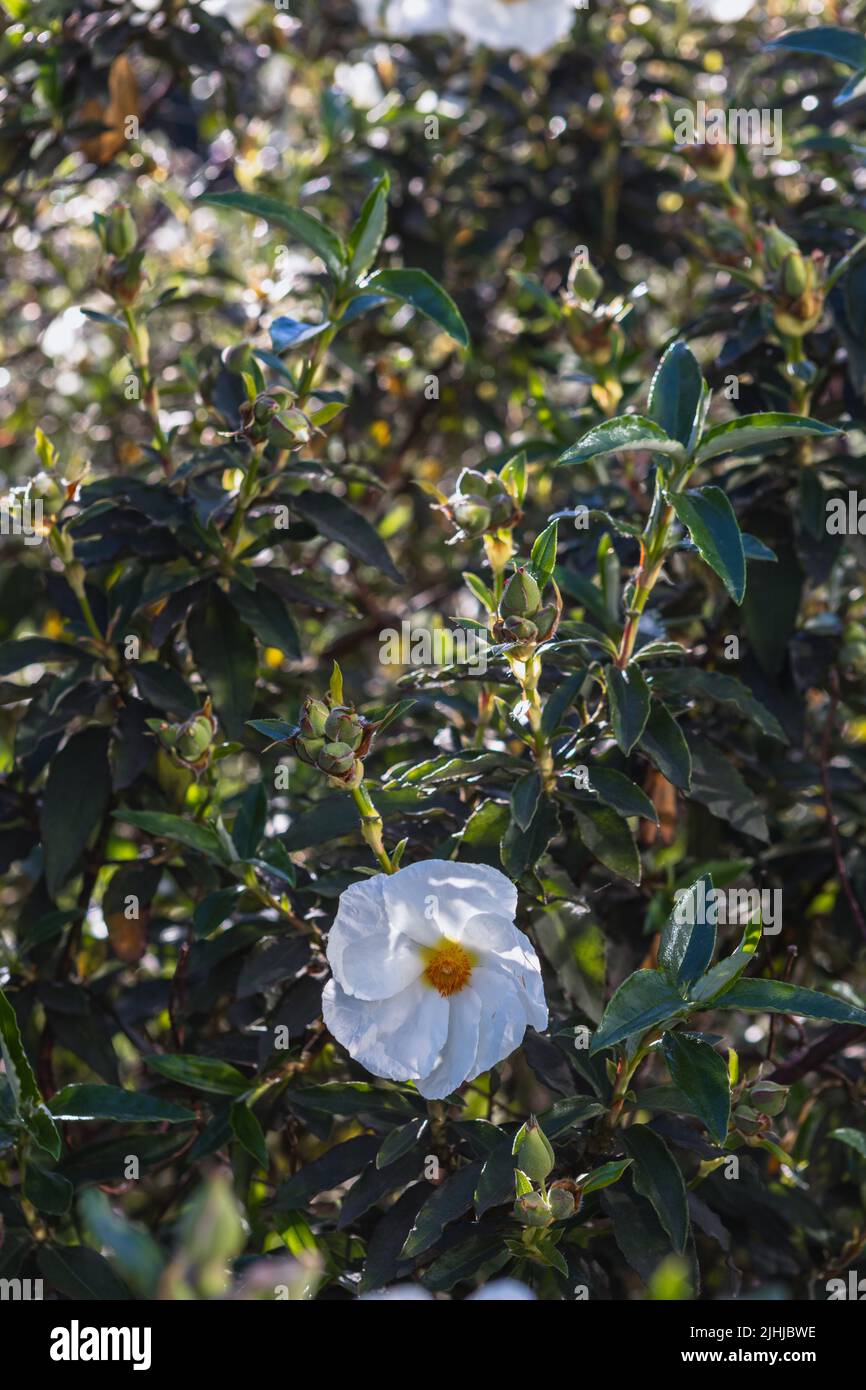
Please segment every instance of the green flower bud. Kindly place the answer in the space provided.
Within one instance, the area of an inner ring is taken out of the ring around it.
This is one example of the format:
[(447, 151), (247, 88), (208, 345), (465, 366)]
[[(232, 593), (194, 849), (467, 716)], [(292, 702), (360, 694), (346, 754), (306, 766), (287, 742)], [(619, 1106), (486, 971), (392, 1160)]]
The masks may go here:
[(253, 403), (253, 417), (256, 423), (260, 425), (266, 424), (280, 411), (280, 404), (274, 397), (267, 394), (260, 394)]
[(323, 702), (308, 696), (304, 703), (299, 723), (300, 732), (304, 738), (320, 738), (324, 735), (329, 715), (328, 706)]
[(360, 746), (364, 736), (364, 729), (357, 716), (343, 707), (337, 707), (329, 716), (325, 724), (324, 735), (327, 740), (345, 743), (354, 751)]
[(530, 1192), (516, 1200), (514, 1206), (514, 1214), (524, 1225), (537, 1228), (549, 1226), (554, 1219), (550, 1206), (540, 1193)]
[(507, 580), (500, 604), (500, 614), (503, 618), (518, 617), (528, 618), (533, 616), (541, 606), (541, 594), (537, 582), (525, 568), (520, 568)]
[(749, 1097), (750, 1104), (761, 1114), (771, 1116), (777, 1116), (784, 1110), (790, 1088), (767, 1080), (760, 1080), (750, 1088)]
[(588, 303), (594, 303), (597, 299), (603, 286), (602, 278), (590, 262), (586, 260), (582, 251), (573, 259), (569, 272), (567, 284), (569, 291), (580, 299)]
[(555, 1156), (550, 1142), (533, 1115), (521, 1128), (515, 1137), (512, 1153), (519, 1157), (519, 1166), (529, 1179), (536, 1183), (543, 1183), (555, 1165)]
[(128, 206), (119, 202), (107, 213), (101, 228), (101, 237), (105, 250), (114, 256), (121, 257), (128, 255), (135, 247), (137, 239), (137, 231), (134, 219)]
[(798, 249), (785, 257), (781, 269), (781, 280), (785, 293), (792, 298), (798, 298), (807, 288), (811, 288), (811, 263), (807, 262)]
[(355, 760), (354, 750), (347, 744), (339, 741), (325, 742), (316, 759), (316, 763), (318, 767), (329, 775), (338, 777), (353, 770)]
[(563, 1179), (551, 1186), (548, 1195), (548, 1200), (551, 1211), (555, 1220), (565, 1220), (578, 1210), (580, 1203), (580, 1193), (575, 1184), (567, 1179)]
[(491, 511), (485, 500), (481, 497), (476, 495), (461, 495), (456, 497), (451, 506), (451, 514), (454, 521), (468, 536), (473, 538), (481, 535), (491, 527)]
[(184, 726), (176, 742), (175, 749), (178, 755), (187, 762), (194, 763), (201, 759), (214, 740), (214, 729), (212, 720), (203, 715), (197, 715)]
[(792, 253), (798, 253), (799, 249), (795, 240), (783, 232), (774, 223), (764, 227), (764, 250), (767, 263), (772, 270), (778, 270), (787, 256)]

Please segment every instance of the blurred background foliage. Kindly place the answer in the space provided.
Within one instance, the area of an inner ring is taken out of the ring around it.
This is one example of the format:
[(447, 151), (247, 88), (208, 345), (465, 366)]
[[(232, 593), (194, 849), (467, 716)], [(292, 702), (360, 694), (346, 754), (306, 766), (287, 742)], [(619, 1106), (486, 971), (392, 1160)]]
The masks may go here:
[[(651, 955), (674, 890), (710, 868), (717, 882), (784, 889), (784, 932), (765, 941), (764, 971), (863, 1002), (866, 739), (863, 537), (826, 534), (826, 500), (861, 487), (866, 423), (866, 259), (851, 258), (797, 354), (773, 326), (771, 293), (750, 274), (750, 237), (773, 221), (819, 266), (837, 266), (866, 232), (863, 98), (834, 104), (847, 75), (832, 58), (766, 47), (785, 32), (817, 23), (860, 31), (862, 8), (819, 0), (744, 6), (592, 2), (574, 12), (570, 38), (539, 54), (475, 44), (461, 33), (393, 34), (350, 3), (76, 3), (6, 0), (0, 6), (0, 229), (0, 436), (4, 493), (28, 483), (52, 506), (45, 462), (94, 502), (124, 496), (113, 541), (85, 524), (76, 553), (116, 585), (127, 562), (155, 575), (144, 641), (181, 685), (138, 687), (151, 716), (183, 718), (229, 676), (210, 643), (239, 613), (213, 596), (192, 654), (176, 632), (199, 593), (170, 606), (190, 553), (135, 488), (161, 486), (164, 457), (186, 467), (201, 518), (237, 495), (237, 458), (197, 482), (196, 451), (218, 449), (238, 430), (243, 391), (224, 351), (251, 342), (271, 383), (309, 359), (302, 337), (281, 348), (275, 321), (317, 322), (326, 301), (322, 266), (307, 248), (262, 220), (196, 201), (207, 193), (241, 190), (309, 210), (346, 237), (375, 181), (389, 175), (389, 215), (380, 264), (426, 269), (460, 306), (471, 350), (407, 305), (378, 304), (343, 327), (327, 358), (324, 386), (343, 410), (289, 470), (289, 508), (312, 480), (363, 518), (339, 536), (299, 503), (277, 556), (260, 544), (280, 618), (247, 617), (258, 643), (237, 637), (252, 699), (215, 702), (230, 747), (206, 786), (129, 733), (130, 766), (107, 787), (98, 832), (47, 884), (39, 835), (49, 763), (72, 734), (79, 778), (99, 762), (108, 691), (74, 667), (56, 678), (42, 659), (2, 670), (0, 830), (4, 871), (0, 963), (43, 1097), (96, 1080), (198, 1105), (195, 1126), (176, 1116), (119, 1138), (111, 1126), (79, 1128), (59, 1167), (36, 1171), (24, 1207), (4, 1193), (1, 1272), (41, 1270), (64, 1295), (215, 1296), (226, 1291), (225, 1261), (235, 1260), (235, 1296), (343, 1296), (417, 1273), (432, 1289), (465, 1292), (502, 1266), (503, 1207), (480, 1233), (459, 1203), (417, 1255), (399, 1255), (428, 1189), (411, 1146), (383, 1182), (374, 1157), (383, 1136), (422, 1117), (396, 1092), (266, 1096), (253, 1136), (230, 1111), (237, 1080), (271, 1061), (261, 1020), (289, 1027), (293, 1060), (313, 1085), (366, 1079), (333, 1050), (320, 1026), (321, 958), (206, 861), (110, 818), (115, 809), (244, 817), (251, 858), (264, 834), (269, 865), (299, 920), (323, 928), (366, 850), (313, 769), (293, 761), (289, 789), (273, 781), (280, 755), (243, 725), (249, 714), (290, 720), (339, 659), (352, 700), (370, 711), (409, 693), (417, 703), (376, 742), (370, 777), (476, 747), (477, 685), (381, 665), (380, 633), (408, 617), (420, 625), (478, 616), (461, 571), (484, 569), (479, 541), (446, 544), (452, 531), (420, 483), (450, 490), (461, 468), (496, 468), (523, 449), (530, 469), (520, 552), (561, 512), (558, 579), (570, 619), (609, 620), (602, 572), (635, 567), (638, 544), (603, 517), (644, 522), (649, 458), (556, 472), (552, 463), (593, 424), (642, 405), (662, 349), (687, 339), (717, 394), (713, 417), (786, 409), (846, 427), (831, 443), (726, 465), (723, 482), (744, 528), (775, 551), (776, 564), (753, 560), (742, 612), (691, 555), (679, 553), (645, 618), (645, 636), (684, 643), (693, 677), (669, 692), (697, 747), (714, 749), (738, 775), (734, 795), (712, 782), (686, 799), (645, 762), (638, 775), (660, 821), (640, 820), (641, 884), (610, 871), (568, 822), (538, 865), (520, 919), (540, 945), (557, 1028), (597, 1022), (610, 990)], [(561, 1298), (579, 1281), (596, 1297), (688, 1297), (730, 1293), (809, 1296), (818, 1280), (858, 1259), (863, 1243), (864, 1150), (827, 1140), (835, 1128), (863, 1129), (863, 1052), (812, 1054), (795, 1024), (740, 1019), (732, 1039), (745, 1069), (766, 1059), (794, 1089), (776, 1131), (791, 1164), (756, 1149), (739, 1184), (705, 1173), (692, 1208), (697, 1253), (672, 1258), (633, 1194), (596, 1207), (567, 1243), (567, 1277), (536, 1270), (538, 1292)], [(496, 778), (431, 776), (422, 789), (380, 794), (390, 841), (410, 835), (410, 858), (458, 853), (474, 813), (474, 856), (499, 863), (498, 834), (477, 815)], [(564, 1037), (530, 1038), (506, 1068), (467, 1092), (458, 1124), (509, 1123), (588, 1091)], [(46, 548), (3, 537), (0, 640), (87, 636), (74, 595)], [(128, 397), (129, 356), (93, 223), (121, 200), (131, 207), (140, 252), (148, 369), (159, 390), (160, 446), (146, 401)], [(737, 145), (726, 177), (672, 140), (672, 112), (698, 102), (781, 112), (782, 147), (772, 155)], [(191, 1075), (144, 1072), (142, 1054), (197, 1054), (229, 1069), (198, 1090)], [(602, 280), (589, 321), (574, 310), (567, 279), (575, 248), (584, 247)], [(691, 1179), (708, 1151), (687, 1120), (664, 1118)], [(133, 929), (117, 909), (132, 881), (149, 909)], [(726, 699), (697, 677), (734, 673), (748, 691)], [(451, 1156), (484, 1159), (484, 1141), (457, 1128)], [(755, 722), (749, 692), (784, 730), (785, 743)], [(56, 1175), (83, 1193), (74, 1226)], [(125, 1180), (127, 1153), (142, 1154), (142, 1180)], [(595, 510), (588, 530), (569, 524), (579, 504)], [(579, 1139), (572, 1133), (562, 1163), (579, 1167)], [(340, 1146), (344, 1159), (298, 1180)]]

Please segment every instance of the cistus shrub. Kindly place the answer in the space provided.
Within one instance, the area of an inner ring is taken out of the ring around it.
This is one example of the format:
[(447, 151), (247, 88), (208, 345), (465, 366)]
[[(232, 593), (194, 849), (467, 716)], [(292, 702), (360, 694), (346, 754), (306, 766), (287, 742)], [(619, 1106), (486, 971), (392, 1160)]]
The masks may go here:
[(580, 5), (553, 0), (253, 4), (7, 3), (0, 10), (2, 548), (0, 576), (0, 1277), (42, 1280), (51, 1299), (223, 1300), (394, 1297), (608, 1300), (830, 1299), (862, 1261), (866, 1178), (866, 622), (863, 475), (866, 387), (865, 40), (844, 3)]

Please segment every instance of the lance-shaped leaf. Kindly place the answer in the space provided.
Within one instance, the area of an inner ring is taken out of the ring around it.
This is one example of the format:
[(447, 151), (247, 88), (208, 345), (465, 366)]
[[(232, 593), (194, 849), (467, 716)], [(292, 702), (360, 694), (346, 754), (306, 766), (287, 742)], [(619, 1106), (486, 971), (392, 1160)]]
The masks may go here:
[(633, 1179), (635, 1190), (650, 1201), (675, 1250), (682, 1254), (688, 1237), (689, 1221), (685, 1186), (680, 1169), (663, 1139), (646, 1125), (632, 1125), (622, 1133), (623, 1147), (634, 1162)]
[(818, 26), (807, 30), (793, 31), (766, 45), (767, 49), (781, 49), (827, 57), (851, 68), (859, 69), (866, 68), (866, 37), (855, 31), (834, 26)]
[(375, 260), (386, 229), (390, 180), (386, 172), (373, 188), (365, 201), (359, 217), (350, 235), (348, 244), (349, 264), (349, 279), (354, 282), (366, 273)]
[[(715, 913), (709, 914), (706, 909), (708, 895), (713, 891), (712, 877), (708, 873), (703, 875), (678, 898), (661, 935), (658, 954), (659, 964), (678, 985), (689, 985), (708, 969), (714, 952), (716, 934)], [(707, 920), (709, 915), (713, 916), (712, 923)]]
[(702, 463), (724, 454), (741, 452), (762, 445), (769, 448), (778, 441), (812, 435), (832, 436), (840, 432), (833, 427), (811, 418), (783, 412), (768, 412), (749, 415), (711, 427), (704, 433), (696, 455), (697, 462)]
[(740, 943), (734, 952), (707, 971), (689, 990), (690, 999), (695, 1007), (706, 1007), (711, 1001), (715, 1008), (717, 998), (725, 993), (751, 962), (761, 937), (761, 922), (757, 921), (747, 925)]
[(678, 441), (685, 449), (689, 448), (696, 426), (699, 422), (704, 396), (704, 382), (698, 362), (685, 343), (676, 341), (666, 351), (660, 361), (652, 380), (649, 392), (647, 411), (649, 418), (656, 422), (670, 438)]
[(45, 1105), (22, 1041), (15, 1012), (5, 994), (0, 988), (0, 1056), (4, 1062), (5, 1073), (15, 1105), (16, 1115), (36, 1143), (57, 1160), (61, 1151), (61, 1137)]
[(624, 670), (614, 665), (609, 666), (606, 673), (611, 725), (617, 744), (624, 753), (628, 754), (642, 735), (650, 714), (651, 698), (649, 688), (638, 667), (633, 663)]
[(728, 1131), (731, 1101), (729, 1076), (726, 1063), (709, 1043), (693, 1035), (670, 1031), (662, 1038), (662, 1048), (673, 1082), (688, 1099), (694, 1112), (704, 1123), (712, 1139), (719, 1144), (724, 1143)]
[(365, 283), (370, 290), (411, 305), (417, 311), (435, 323), (447, 333), (462, 347), (468, 347), (470, 341), (468, 331), (458, 308), (446, 291), (424, 270), (407, 268), (376, 271)]
[(742, 603), (746, 586), (746, 564), (741, 532), (735, 514), (725, 493), (714, 485), (684, 493), (668, 494), (668, 499), (678, 518), (687, 528), (692, 540), (703, 558), (721, 578), (730, 596), (738, 605)]
[(554, 520), (538, 536), (532, 548), (530, 559), (530, 566), (540, 587), (544, 588), (552, 576), (555, 566), (556, 558), (558, 527), (558, 521)]
[(653, 420), (638, 414), (614, 418), (594, 427), (557, 459), (556, 465), (575, 465), (623, 451), (646, 450), (676, 456), (684, 456), (684, 450), (678, 440), (670, 438), (662, 427)]
[(575, 808), (575, 817), (582, 842), (591, 853), (607, 868), (638, 885), (641, 877), (641, 863), (638, 851), (627, 822), (609, 806), (584, 803)]
[(691, 781), (691, 757), (687, 742), (678, 724), (664, 704), (655, 700), (652, 706), (649, 718), (638, 742), (638, 746), (650, 759), (667, 780), (675, 786), (688, 791)]
[(198, 201), (212, 206), (239, 210), (261, 218), (270, 224), (289, 232), (293, 238), (301, 242), (318, 255), (334, 279), (341, 279), (345, 266), (346, 252), (340, 239), (330, 228), (302, 209), (289, 207), (270, 197), (238, 191), (220, 193), (205, 193)]
[(753, 1012), (765, 1012), (787, 1014), (843, 1024), (854, 1024), (866, 1027), (866, 1011), (834, 996), (778, 980), (740, 979), (717, 1000), (713, 1000), (713, 1007), (721, 1009), (741, 1009)]
[(626, 979), (615, 992), (608, 1004), (593, 1038), (590, 1051), (592, 1055), (633, 1035), (684, 1014), (687, 1008), (684, 998), (664, 974), (655, 970), (638, 970)]

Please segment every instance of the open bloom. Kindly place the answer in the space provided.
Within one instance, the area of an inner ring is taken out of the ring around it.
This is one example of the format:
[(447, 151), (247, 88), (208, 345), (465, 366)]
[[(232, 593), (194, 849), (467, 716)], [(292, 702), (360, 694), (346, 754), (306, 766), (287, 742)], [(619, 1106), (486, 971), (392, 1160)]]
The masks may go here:
[(369, 27), (399, 37), (406, 37), (433, 32), (456, 32), (474, 44), (482, 44), (495, 51), (519, 50), (530, 56), (537, 56), (568, 36), (574, 19), (575, 0), (357, 0), (362, 20)]
[(543, 1030), (548, 1016), (537, 955), (525, 935), (515, 927), (516, 888), (501, 872), (484, 865), (434, 860), (413, 864), (392, 875), (380, 874), (351, 886), (342, 894), (326, 950), (333, 976), (323, 992), (324, 1019), (333, 1036), (371, 1073), (394, 1080), (413, 1080), (424, 1097), (444, 1098), (463, 1082), (491, 1068), (519, 1046), (528, 1024)]

